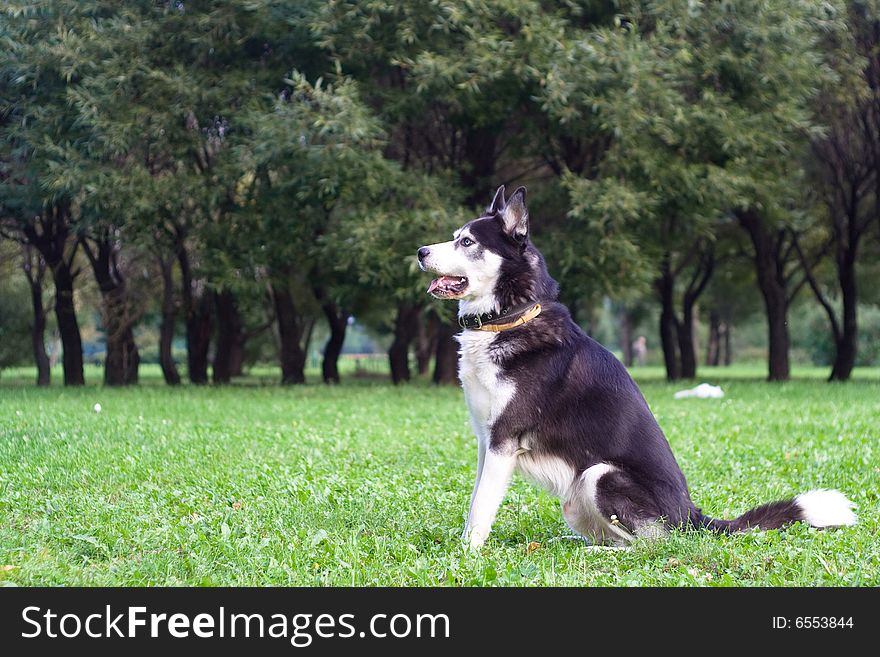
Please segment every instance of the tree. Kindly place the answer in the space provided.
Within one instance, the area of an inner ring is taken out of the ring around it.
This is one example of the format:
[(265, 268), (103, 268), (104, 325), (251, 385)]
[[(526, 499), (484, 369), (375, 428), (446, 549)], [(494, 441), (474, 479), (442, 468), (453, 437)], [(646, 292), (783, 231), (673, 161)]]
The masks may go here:
[(848, 30), (830, 35), (827, 48), (829, 63), (837, 70), (840, 83), (827, 88), (817, 99), (816, 108), (819, 119), (828, 127), (827, 131), (813, 140), (814, 172), (820, 186), (825, 212), (820, 214), (825, 221), (832, 245), (836, 275), (834, 286), (841, 305), (839, 316), (798, 242), (794, 243), (811, 289), (827, 315), (834, 345), (834, 357), (829, 380), (849, 380), (857, 358), (859, 296), (856, 270), (859, 250), (863, 239), (877, 215), (878, 191), (880, 187), (880, 57), (880, 15), (873, 3), (848, 2)]
[(127, 281), (121, 263), (121, 244), (112, 235), (113, 228), (107, 228), (98, 231), (96, 236), (91, 239), (85, 237), (81, 238), (82, 249), (90, 263), (103, 300), (102, 322), (105, 333), (106, 349), (104, 368), (104, 384), (110, 386), (134, 384), (138, 382), (138, 369), (140, 362), (140, 356), (134, 338), (133, 328), (138, 316), (129, 298)]
[(726, 192), (726, 199), (751, 243), (757, 283), (764, 299), (768, 325), (768, 379), (778, 381), (789, 379), (789, 344), (787, 317), (789, 305), (801, 287), (797, 265), (790, 267), (794, 237), (799, 233), (798, 218), (805, 209), (803, 196), (794, 191), (803, 187), (803, 156), (810, 138), (817, 130), (811, 119), (811, 102), (817, 90), (831, 72), (822, 60), (821, 39), (825, 32), (838, 29), (836, 8), (830, 4), (820, 6), (795, 0), (765, 3), (744, 1), (735, 3), (705, 4), (690, 12), (671, 3), (662, 3), (663, 21), (673, 42), (685, 44), (691, 79), (707, 81), (697, 99), (710, 128), (703, 135), (723, 172), (722, 187)]
[(800, 273), (804, 271), (797, 251), (798, 235), (796, 230), (784, 224), (785, 219), (751, 208), (738, 210), (736, 215), (740, 224), (748, 236), (752, 247), (752, 257), (755, 269), (757, 282), (764, 303), (768, 332), (768, 381), (787, 381), (790, 375), (790, 364), (789, 360), (790, 340), (788, 325), (789, 308), (808, 279)]
[(70, 36), (71, 32), (55, 29), (78, 17), (76, 3), (67, 2), (47, 3), (8, 3), (3, 12), (3, 25), (6, 47), (0, 61), (0, 157), (3, 185), (0, 200), (0, 219), (8, 236), (25, 241), (39, 252), (52, 274), (54, 284), (55, 314), (63, 346), (64, 385), (82, 385), (84, 381), (81, 338), (74, 302), (74, 282), (78, 272), (75, 262), (78, 245), (74, 235), (74, 208), (69, 195), (48, 189), (46, 182), (51, 176), (51, 149), (55, 143), (82, 138), (82, 131), (66, 98), (66, 87), (79, 75), (58, 54), (59, 43)]
[[(868, 2), (773, 0), (537, 3), (521, 0), (290, 3), (268, 0), (112, 3), (105, 0), (6, 3), (0, 26), (7, 47), (0, 56), (0, 159), (2, 232), (31, 247), (31, 289), (38, 292), (41, 262), (52, 277), (69, 382), (82, 381), (82, 364), (72, 287), (80, 268), (94, 276), (101, 294), (101, 327), (107, 335), (106, 383), (123, 384), (137, 377), (135, 328), (144, 308), (137, 288), (149, 270), (161, 284), (159, 361), (170, 385), (181, 381), (171, 351), (179, 318), (185, 320), (188, 377), (195, 383), (225, 383), (242, 370), (247, 342), (274, 325), (284, 382), (301, 382), (314, 324), (328, 323), (321, 377), (329, 383), (340, 380), (337, 363), (351, 318), (393, 335), (389, 356), (394, 381), (408, 380), (412, 351), (421, 374), (434, 359), (434, 381), (454, 382), (456, 353), (451, 308), (427, 299), (412, 253), (478, 213), (498, 183), (528, 183), (535, 210), (534, 238), (563, 287), (564, 300), (588, 324), (605, 294), (627, 310), (646, 296), (655, 298), (668, 378), (694, 377), (697, 366), (695, 330), (701, 309), (708, 310), (711, 362), (720, 361), (725, 332), (736, 310), (713, 285), (714, 275), (730, 276), (729, 242), (746, 249), (767, 315), (771, 380), (788, 377), (787, 314), (792, 299), (808, 284), (826, 311), (839, 355), (833, 378), (846, 378), (855, 360), (857, 291), (878, 194), (874, 100), (876, 11)], [(33, 299), (34, 331), (46, 323)], [(631, 322), (621, 322), (625, 358)], [(834, 252), (833, 272), (822, 259)]]
[(283, 383), (303, 383), (306, 351), (319, 307), (312, 281), (321, 281), (321, 237), (333, 231), (336, 218), (350, 200), (358, 201), (358, 192), (383, 171), (381, 154), (378, 150), (382, 134), (378, 123), (358, 97), (355, 85), (346, 79), (335, 85), (326, 85), (320, 80), (311, 84), (301, 72), (294, 71), (287, 80), (288, 88), (268, 105), (265, 101), (253, 106), (248, 116), (248, 139), (240, 142), (237, 149), (243, 171), (248, 172), (238, 199), (239, 238), (259, 241), (259, 248), (244, 249), (250, 260), (244, 265), (266, 277), (274, 305), (279, 333)]
[[(570, 196), (569, 226), (561, 231), (571, 238), (560, 241), (569, 254), (561, 260), (583, 268), (585, 262), (598, 264), (590, 282), (616, 294), (650, 279), (661, 307), (659, 331), (669, 380), (695, 377), (696, 370), (693, 329), (695, 304), (714, 271), (713, 232), (722, 210), (704, 135), (706, 119), (689, 102), (699, 84), (669, 51), (676, 45), (658, 28), (644, 34), (629, 20), (583, 33), (573, 32), (563, 43), (561, 55), (548, 71), (542, 97), (545, 110), (561, 125), (566, 144), (589, 144), (587, 159), (582, 148), (564, 151), (557, 167), (564, 167), (563, 182)], [(677, 283), (684, 277), (688, 282), (681, 294), (682, 319), (677, 314)]]
[[(593, 115), (612, 141), (593, 178), (579, 185), (601, 202), (601, 194), (640, 199), (639, 220), (617, 222), (660, 269), (655, 284), (663, 308), (660, 331), (670, 378), (679, 375), (675, 344), (690, 377), (696, 362), (687, 319), (677, 320), (672, 303), (676, 278), (685, 266), (697, 267), (683, 295), (683, 315), (689, 315), (712, 270), (709, 250), (718, 223), (732, 211), (751, 240), (758, 283), (764, 296), (768, 319), (770, 380), (785, 380), (788, 374), (787, 305), (800, 288), (785, 263), (792, 261), (791, 237), (801, 229), (792, 227), (803, 208), (803, 199), (793, 192), (803, 180), (802, 155), (813, 131), (810, 102), (829, 70), (821, 58), (820, 37), (826, 30), (838, 29), (834, 7), (792, 0), (773, 2), (742, 0), (738, 2), (691, 4), (656, 2), (644, 9), (630, 4), (618, 28), (595, 32), (568, 61), (592, 63), (592, 69), (581, 65), (561, 69), (548, 86), (548, 106), (561, 119)], [(611, 84), (597, 84), (602, 75), (585, 75), (586, 83), (579, 82), (579, 71), (596, 69), (597, 62), (616, 67)]]
[[(122, 237), (156, 253), (165, 287), (161, 352), (166, 379), (172, 384), (180, 379), (169, 357), (177, 307), (173, 291), (175, 263), (178, 269), (187, 340), (188, 377), (195, 383), (208, 382), (209, 346), (216, 325), (221, 342), (215, 350), (215, 380), (224, 381), (240, 367), (240, 357), (248, 332), (242, 324), (232, 286), (223, 282), (211, 259), (223, 242), (224, 228), (234, 222), (235, 196), (242, 176), (233, 153), (236, 138), (245, 136), (245, 117), (254, 100), (281, 88), (283, 75), (293, 58), (306, 70), (313, 65), (315, 49), (307, 35), (307, 17), (315, 3), (284, 4), (269, 0), (225, 2), (209, 0), (185, 3), (125, 3), (87, 2), (69, 12), (82, 19), (75, 34), (62, 41), (61, 55), (70, 68), (81, 73), (68, 88), (68, 97), (89, 139), (59, 145), (57, 168), (85, 214), (80, 229), (102, 290), (107, 289), (105, 309), (126, 307), (110, 300), (119, 298), (125, 284), (101, 254), (110, 250), (105, 236)], [(129, 336), (129, 330), (123, 326), (107, 335)]]

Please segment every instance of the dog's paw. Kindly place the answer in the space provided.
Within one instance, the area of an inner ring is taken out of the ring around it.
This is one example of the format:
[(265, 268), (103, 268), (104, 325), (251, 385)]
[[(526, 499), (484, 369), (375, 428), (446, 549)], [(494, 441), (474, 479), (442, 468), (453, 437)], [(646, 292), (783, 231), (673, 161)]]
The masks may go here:
[(468, 544), (471, 549), (477, 550), (483, 546), (489, 533), (488, 528), (478, 527), (472, 527), (469, 532), (468, 539)]

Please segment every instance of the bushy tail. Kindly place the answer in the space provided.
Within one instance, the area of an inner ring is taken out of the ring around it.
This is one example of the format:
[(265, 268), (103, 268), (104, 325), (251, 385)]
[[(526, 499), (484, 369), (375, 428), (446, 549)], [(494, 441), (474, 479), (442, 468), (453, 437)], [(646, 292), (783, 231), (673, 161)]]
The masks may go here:
[(853, 503), (838, 490), (813, 490), (791, 499), (773, 502), (757, 507), (732, 520), (721, 520), (702, 515), (700, 525), (717, 532), (732, 533), (757, 528), (764, 530), (779, 528), (800, 520), (818, 528), (852, 525), (856, 523), (856, 517), (852, 510)]

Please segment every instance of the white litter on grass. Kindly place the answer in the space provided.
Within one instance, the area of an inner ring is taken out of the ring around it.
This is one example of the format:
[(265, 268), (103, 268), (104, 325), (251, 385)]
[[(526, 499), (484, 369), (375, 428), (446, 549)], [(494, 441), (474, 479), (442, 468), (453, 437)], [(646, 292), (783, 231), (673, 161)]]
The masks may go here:
[(102, 407), (100, 403), (95, 403), (93, 409), (95, 413), (99, 413), (102, 411)]
[(725, 395), (720, 386), (714, 386), (706, 383), (702, 383), (694, 388), (686, 390), (677, 391), (674, 395), (674, 399), (679, 399), (692, 397), (703, 398), (721, 398)]

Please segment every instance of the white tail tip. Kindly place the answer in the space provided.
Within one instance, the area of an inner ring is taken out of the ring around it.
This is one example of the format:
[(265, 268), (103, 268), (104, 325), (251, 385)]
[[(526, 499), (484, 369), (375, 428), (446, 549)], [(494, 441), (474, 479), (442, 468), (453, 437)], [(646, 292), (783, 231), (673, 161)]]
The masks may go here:
[(852, 510), (853, 503), (838, 490), (813, 490), (797, 496), (795, 500), (801, 511), (805, 522), (816, 528), (854, 525), (856, 521), (856, 516)]

